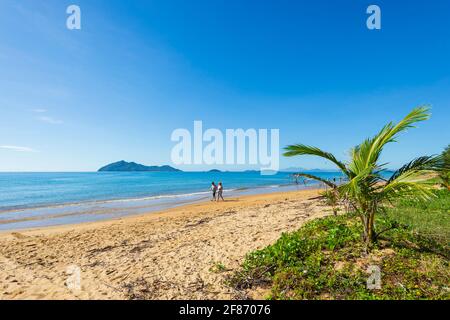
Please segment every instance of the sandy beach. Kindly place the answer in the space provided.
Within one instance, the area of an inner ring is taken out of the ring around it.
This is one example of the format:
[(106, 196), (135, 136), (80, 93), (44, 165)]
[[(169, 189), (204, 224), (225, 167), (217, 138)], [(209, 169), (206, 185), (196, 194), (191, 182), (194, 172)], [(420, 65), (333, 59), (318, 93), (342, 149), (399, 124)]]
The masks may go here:
[[(258, 292), (235, 292), (225, 284), (226, 277), (239, 266), (246, 254), (250, 251), (264, 247), (276, 241), (283, 232), (296, 230), (308, 220), (331, 214), (331, 210), (317, 200), (318, 190), (299, 191), (232, 198), (220, 203), (208, 202), (184, 206), (165, 211), (107, 221), (23, 231), (0, 233), (0, 299), (237, 299), (246, 297), (263, 298)], [(78, 269), (80, 273), (80, 287), (77, 281)]]

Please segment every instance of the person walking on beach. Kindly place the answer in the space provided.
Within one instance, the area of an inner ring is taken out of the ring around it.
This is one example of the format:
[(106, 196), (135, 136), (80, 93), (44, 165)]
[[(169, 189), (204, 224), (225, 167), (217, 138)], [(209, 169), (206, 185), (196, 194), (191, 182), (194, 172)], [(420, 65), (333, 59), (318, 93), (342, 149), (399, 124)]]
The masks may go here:
[(223, 202), (224, 201), (223, 194), (223, 186), (221, 182), (219, 182), (217, 189), (217, 200), (218, 202), (221, 198)]
[(210, 189), (212, 192), (213, 199), (210, 201), (215, 201), (216, 199), (217, 185), (216, 187), (215, 182), (212, 182), (211, 188)]

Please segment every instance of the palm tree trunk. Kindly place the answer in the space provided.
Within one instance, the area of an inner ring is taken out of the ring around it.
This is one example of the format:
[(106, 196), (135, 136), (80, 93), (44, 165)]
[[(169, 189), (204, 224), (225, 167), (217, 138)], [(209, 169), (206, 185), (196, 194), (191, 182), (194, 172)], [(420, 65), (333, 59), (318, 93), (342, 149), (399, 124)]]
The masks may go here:
[(376, 213), (372, 212), (365, 216), (364, 217), (364, 241), (368, 244), (375, 242), (376, 238), (376, 233), (374, 227), (374, 220), (375, 214)]

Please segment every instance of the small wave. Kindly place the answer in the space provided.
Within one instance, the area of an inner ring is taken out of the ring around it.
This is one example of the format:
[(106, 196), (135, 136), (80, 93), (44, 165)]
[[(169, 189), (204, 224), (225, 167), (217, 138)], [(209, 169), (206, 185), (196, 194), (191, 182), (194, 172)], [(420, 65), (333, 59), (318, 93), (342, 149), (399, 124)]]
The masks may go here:
[[(202, 191), (198, 192), (185, 193), (173, 194), (167, 194), (130, 198), (90, 200), (75, 202), (58, 203), (54, 204), (45, 203), (33, 205), (14, 206), (4, 207), (0, 207), (0, 213), (19, 212), (40, 209), (52, 209), (65, 208), (69, 209), (74, 207), (85, 206), (89, 206), (89, 207), (101, 205), (108, 205), (124, 203), (147, 202), (168, 199), (185, 199), (194, 198), (193, 201), (202, 196), (210, 195), (211, 191)], [(258, 190), (262, 189), (283, 187), (285, 184), (274, 184), (272, 185), (263, 185), (248, 187), (242, 187), (226, 189), (223, 191), (228, 194), (233, 193), (245, 192), (251, 190), (257, 189)]]
[(201, 192), (197, 192), (181, 194), (176, 194), (160, 195), (150, 196), (135, 198), (111, 199), (105, 200), (94, 200), (77, 202), (54, 204), (45, 204), (34, 206), (18, 206), (6, 207), (0, 208), (0, 213), (6, 213), (16, 211), (21, 211), (37, 209), (50, 209), (65, 208), (83, 206), (92, 206), (105, 204), (122, 203), (136, 202), (157, 200), (162, 199), (169, 199), (186, 198), (205, 195), (209, 194), (211, 192), (205, 191)]
[(209, 192), (196, 192), (192, 193), (180, 194), (164, 195), (150, 196), (146, 197), (136, 198), (121, 199), (105, 200), (94, 201), (94, 203), (107, 203), (128, 202), (147, 201), (149, 200), (177, 198), (189, 197), (199, 195), (205, 195), (211, 193)]
[(224, 190), (227, 191), (243, 191), (251, 189), (250, 187), (239, 187), (241, 188), (232, 189)]

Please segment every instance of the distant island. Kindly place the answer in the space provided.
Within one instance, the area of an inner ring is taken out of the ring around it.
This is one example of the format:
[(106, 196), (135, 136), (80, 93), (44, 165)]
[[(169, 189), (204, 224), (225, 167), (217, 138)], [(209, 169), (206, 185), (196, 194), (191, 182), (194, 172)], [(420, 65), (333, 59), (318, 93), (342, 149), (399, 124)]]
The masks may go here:
[[(156, 166), (148, 166), (140, 164), (133, 162), (128, 162), (123, 160), (121, 161), (115, 162), (107, 165), (99, 169), (98, 172), (182, 172), (182, 170), (172, 167), (168, 165)], [(288, 167), (290, 168), (281, 169), (279, 172), (291, 173), (296, 172), (334, 172), (337, 170), (315, 169), (308, 169), (297, 167)], [(217, 169), (212, 169), (207, 171), (200, 171), (198, 172), (217, 173), (235, 172), (248, 173), (259, 173), (259, 170), (228, 171), (224, 171)]]
[(168, 165), (158, 166), (147, 166), (133, 162), (127, 162), (122, 160), (114, 163), (109, 164), (99, 169), (98, 172), (129, 172), (133, 171), (148, 172), (180, 172), (181, 170), (172, 167)]

